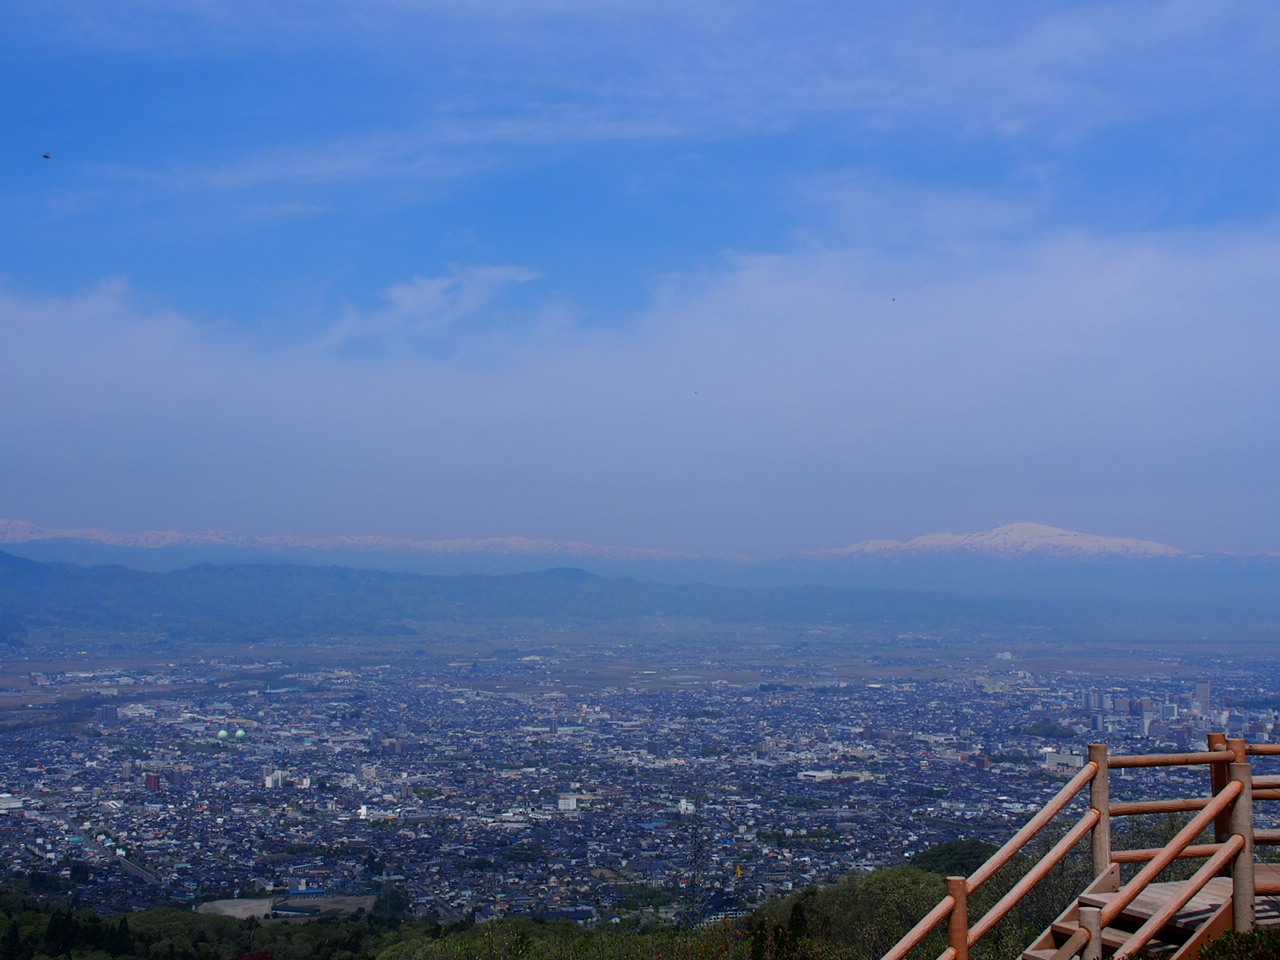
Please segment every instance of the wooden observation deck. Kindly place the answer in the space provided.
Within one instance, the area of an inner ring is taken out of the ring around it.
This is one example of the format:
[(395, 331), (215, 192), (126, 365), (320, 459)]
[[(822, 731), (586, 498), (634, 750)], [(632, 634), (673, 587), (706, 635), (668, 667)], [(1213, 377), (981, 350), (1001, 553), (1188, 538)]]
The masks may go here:
[[(1280, 800), (1280, 776), (1254, 776), (1250, 756), (1280, 756), (1280, 744), (1253, 744), (1212, 733), (1206, 752), (1109, 757), (1106, 745), (1092, 745), (1081, 771), (989, 860), (968, 877), (948, 877), (947, 895), (881, 960), (903, 960), (946, 920), (949, 945), (937, 960), (968, 960), (970, 950), (998, 925), (1087, 835), (1090, 839), (1093, 879), (1023, 954), (1024, 960), (1094, 960), (1140, 956), (1194, 960), (1209, 941), (1230, 930), (1247, 931), (1261, 925), (1280, 925), (1280, 865), (1256, 863), (1255, 846), (1280, 844), (1280, 830), (1258, 830), (1254, 825), (1253, 801)], [(969, 898), (1007, 865), (1087, 788), (1089, 806), (1044, 856), (982, 917), (970, 922)], [(1111, 799), (1111, 771), (1120, 769), (1207, 766), (1210, 786), (1206, 796), (1117, 802)], [(1113, 850), (1111, 823), (1117, 817), (1188, 812), (1195, 815), (1166, 846), (1152, 849)], [(1159, 875), (1177, 859), (1205, 860), (1189, 879), (1159, 882)], [(1145, 864), (1126, 882), (1121, 879), (1122, 864)], [(1213, 843), (1194, 843), (1202, 832), (1213, 829)]]

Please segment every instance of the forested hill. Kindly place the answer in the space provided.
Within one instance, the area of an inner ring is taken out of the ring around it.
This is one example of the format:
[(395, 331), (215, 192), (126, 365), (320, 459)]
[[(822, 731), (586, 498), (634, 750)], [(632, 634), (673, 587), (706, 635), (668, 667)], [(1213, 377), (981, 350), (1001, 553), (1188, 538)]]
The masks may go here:
[[(967, 875), (994, 851), (994, 847), (972, 840), (951, 842), (923, 853), (912, 865), (878, 870), (866, 876), (851, 875), (830, 886), (806, 888), (731, 922), (699, 927), (695, 922), (660, 923), (650, 911), (626, 912), (593, 929), (565, 921), (519, 918), (447, 926), (385, 914), (378, 905), (370, 916), (320, 918), (303, 923), (259, 922), (165, 908), (106, 918), (68, 905), (74, 893), (62, 882), (32, 898), (34, 877), (12, 878), (0, 887), (0, 960), (352, 960), (647, 960), (877, 960), (945, 895), (945, 875)], [(986, 960), (1014, 960), (1091, 876), (1087, 855), (1075, 855), (1062, 864), (982, 942)], [(1203, 960), (1258, 960), (1277, 956), (1280, 933), (1268, 930), (1242, 938), (1231, 935), (1208, 945)], [(1011, 871), (1001, 871), (973, 903), (979, 913), (989, 908), (1028, 866), (1017, 859)], [(945, 947), (945, 923), (924, 945), (921, 955), (934, 956)]]
[(1112, 635), (1136, 637), (1195, 636), (1218, 628), (1260, 633), (1272, 627), (1275, 618), (1266, 611), (1219, 606), (1095, 599), (972, 596), (924, 591), (806, 586), (737, 588), (695, 584), (662, 584), (600, 577), (571, 568), (521, 574), (440, 576), (283, 564), (200, 565), (163, 574), (120, 567), (43, 563), (0, 553), (0, 636), (14, 643), (38, 629), (85, 629), (199, 640), (413, 635), (429, 624), (508, 621), (605, 622), (696, 622), (730, 624), (831, 625), (877, 637), (913, 633), (1063, 637)]

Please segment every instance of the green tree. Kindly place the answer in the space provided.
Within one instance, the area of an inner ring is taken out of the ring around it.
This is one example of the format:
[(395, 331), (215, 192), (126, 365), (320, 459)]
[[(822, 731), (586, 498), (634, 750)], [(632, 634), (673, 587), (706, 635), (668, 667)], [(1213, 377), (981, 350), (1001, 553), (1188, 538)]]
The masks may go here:
[(912, 861), (913, 866), (944, 877), (951, 876), (968, 876), (989, 859), (997, 850), (997, 846), (975, 839), (948, 841), (923, 852)]

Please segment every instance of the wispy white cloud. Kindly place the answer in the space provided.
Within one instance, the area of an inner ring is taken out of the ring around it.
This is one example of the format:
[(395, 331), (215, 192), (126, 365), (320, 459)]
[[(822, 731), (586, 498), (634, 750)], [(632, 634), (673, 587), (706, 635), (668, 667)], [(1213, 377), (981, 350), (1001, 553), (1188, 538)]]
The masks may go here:
[(444, 118), (430, 124), (417, 124), (412, 128), (348, 138), (337, 141), (271, 147), (262, 152), (216, 164), (179, 163), (164, 167), (100, 166), (101, 173), (110, 178), (131, 181), (167, 191), (200, 191), (232, 192), (286, 183), (317, 185), (380, 180), (446, 181), (475, 174), (511, 162), (494, 152), (494, 148), (549, 146), (559, 144), (674, 137), (687, 131), (661, 118), (635, 119), (608, 117), (596, 111), (559, 107), (518, 117)]
[[(1137, 217), (1108, 218), (1110, 199), (1144, 182), (1148, 165), (1188, 163), (1183, 178), (1151, 173), (1157, 191), (1232, 182), (1236, 159), (1266, 157), (1280, 87), (1280, 8), (1260, 1), (929, 4), (267, 0), (255, 4), (15, 0), (0, 10), (0, 47), (23, 54), (73, 48), (91, 63), (39, 105), (69, 109), (91, 82), (130, 73), (133, 96), (151, 81), (169, 118), (195, 118), (171, 143), (148, 109), (116, 117), (151, 139), (137, 147), (113, 125), (81, 113), (86, 134), (77, 161), (17, 167), (26, 224), (14, 258), (41, 244), (67, 261), (112, 254), (80, 270), (31, 255), (20, 282), (64, 289), (81, 276), (128, 272), (176, 290), (189, 283), (230, 314), (241, 290), (257, 304), (223, 325), (151, 309), (125, 283), (114, 280), (71, 297), (0, 294), (0, 436), (19, 468), (2, 472), (5, 512), (66, 524), (58, 504), (81, 504), (79, 523), (315, 532), (384, 530), (415, 537), (524, 534), (747, 553), (983, 526), (1017, 517), (1166, 540), (1190, 547), (1276, 548), (1274, 371), (1278, 246), (1267, 212), (1203, 218), (1189, 230), (1142, 228)], [(718, 159), (637, 220), (594, 220), (593, 203), (634, 173), (617, 155), (583, 145), (669, 143), (674, 151), (727, 155), (742, 147), (742, 171)], [(601, 257), (598, 270), (656, 286), (651, 308), (629, 312), (623, 323), (579, 323), (557, 267), (577, 262), (574, 232), (618, 241), (609, 256), (685, 265), (680, 274), (654, 281), (650, 268)], [(683, 246), (708, 210), (697, 205), (720, 173), (746, 184), (729, 192), (744, 208), (791, 202), (772, 222), (747, 221), (739, 251), (719, 254), (724, 233)], [(528, 196), (547, 242), (522, 213), (455, 182), (512, 165), (504, 197)], [(333, 283), (304, 318), (287, 312), (279, 288)], [(601, 179), (557, 206), (591, 158), (610, 153)], [(224, 104), (217, 83), (245, 80), (230, 111), (207, 120), (199, 106)], [(295, 214), (312, 217), (316, 235), (257, 228)], [(459, 256), (441, 235), (470, 235), (472, 265), (439, 265)], [(237, 247), (281, 252), (265, 269)]]
[(525, 283), (540, 278), (537, 272), (519, 266), (455, 266), (448, 275), (432, 277), (416, 276), (409, 281), (391, 286), (382, 294), (387, 306), (372, 312), (351, 311), (321, 340), (322, 347), (374, 340), (402, 345), (431, 342), (445, 332), (478, 315), (512, 285)]
[[(1274, 549), (1280, 530), (1270, 479), (1280, 459), (1274, 380), (1280, 344), (1273, 317), (1280, 243), (1268, 234), (1225, 232), (1107, 239), (1078, 234), (1029, 241), (996, 239), (981, 258), (956, 250), (891, 254), (854, 248), (731, 256), (718, 271), (670, 280), (652, 309), (626, 330), (594, 330), (537, 343), (482, 340), (477, 348), (504, 351), (502, 365), (461, 364), (437, 353), (402, 349), (406, 332), (485, 322), (500, 292), (533, 276), (520, 268), (475, 268), (393, 286), (385, 311), (350, 320), (350, 336), (384, 337), (399, 348), (378, 354), (259, 347), (249, 334), (139, 309), (136, 295), (117, 282), (69, 299), (0, 296), (0, 429), (14, 455), (0, 485), (9, 512), (48, 519), (59, 502), (90, 504), (102, 523), (328, 532), (390, 531), (417, 536), (523, 534), (754, 553), (831, 546), (870, 536), (991, 525), (1014, 516), (1175, 542), (1190, 548)], [(143, 503), (128, 490), (155, 489)]]

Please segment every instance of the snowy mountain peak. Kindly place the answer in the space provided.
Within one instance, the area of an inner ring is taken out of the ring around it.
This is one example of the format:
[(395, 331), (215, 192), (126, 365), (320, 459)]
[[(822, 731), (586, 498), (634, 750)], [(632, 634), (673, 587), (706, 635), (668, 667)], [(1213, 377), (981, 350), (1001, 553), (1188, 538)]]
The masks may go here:
[(1037, 523), (1020, 522), (1003, 525), (989, 531), (964, 534), (938, 533), (921, 536), (904, 542), (892, 540), (868, 540), (846, 548), (821, 552), (825, 556), (880, 556), (966, 553), (1008, 558), (1039, 557), (1082, 559), (1110, 557), (1129, 558), (1152, 558), (1182, 556), (1184, 551), (1158, 542), (1127, 538), (1114, 538), (1072, 531)]

